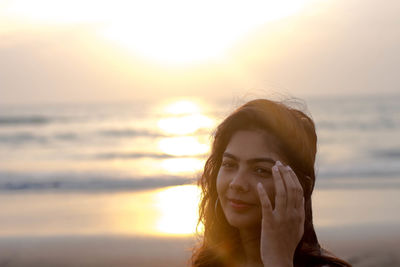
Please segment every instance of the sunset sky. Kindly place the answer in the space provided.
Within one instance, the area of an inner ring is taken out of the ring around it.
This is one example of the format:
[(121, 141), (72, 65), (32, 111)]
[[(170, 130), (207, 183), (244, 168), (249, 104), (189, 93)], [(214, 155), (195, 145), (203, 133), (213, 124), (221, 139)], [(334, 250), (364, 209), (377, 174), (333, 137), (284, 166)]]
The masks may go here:
[(361, 0), (209, 1), (92, 1), (8, 0), (0, 2), (0, 103), (98, 102), (152, 100), (168, 97), (232, 98), (255, 92), (275, 92), (297, 96), (335, 94), (388, 94), (399, 92), (400, 40), (400, 2), (396, 0), (379, 1)]

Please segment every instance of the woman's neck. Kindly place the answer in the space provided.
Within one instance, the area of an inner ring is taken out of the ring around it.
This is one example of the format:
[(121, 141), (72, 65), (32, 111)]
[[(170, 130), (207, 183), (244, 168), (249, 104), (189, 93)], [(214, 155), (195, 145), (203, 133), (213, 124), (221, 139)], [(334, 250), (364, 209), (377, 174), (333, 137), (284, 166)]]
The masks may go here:
[(244, 261), (242, 264), (243, 267), (254, 267), (263, 266), (263, 264), (260, 255), (260, 233), (256, 231), (247, 229), (240, 229), (240, 237), (244, 252)]

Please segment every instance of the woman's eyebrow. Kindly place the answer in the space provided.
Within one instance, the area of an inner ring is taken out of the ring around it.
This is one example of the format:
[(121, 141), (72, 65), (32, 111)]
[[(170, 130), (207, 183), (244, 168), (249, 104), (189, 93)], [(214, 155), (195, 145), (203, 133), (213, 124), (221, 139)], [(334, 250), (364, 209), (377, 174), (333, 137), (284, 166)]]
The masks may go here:
[(235, 160), (239, 159), (238, 158), (232, 154), (225, 152), (223, 153), (223, 157), (226, 157), (231, 158)]
[[(260, 157), (258, 158), (253, 158), (246, 161), (248, 163), (266, 162), (268, 162), (272, 164), (275, 164), (276, 160), (273, 159), (268, 157)], [(235, 156), (234, 155), (227, 152), (225, 152), (224, 154), (223, 152), (223, 157), (226, 157), (231, 158), (235, 160), (239, 160), (239, 158)]]
[(270, 158), (264, 157), (260, 157), (262, 158), (256, 158), (247, 160), (248, 163), (266, 162), (273, 164), (275, 164), (276, 160)]

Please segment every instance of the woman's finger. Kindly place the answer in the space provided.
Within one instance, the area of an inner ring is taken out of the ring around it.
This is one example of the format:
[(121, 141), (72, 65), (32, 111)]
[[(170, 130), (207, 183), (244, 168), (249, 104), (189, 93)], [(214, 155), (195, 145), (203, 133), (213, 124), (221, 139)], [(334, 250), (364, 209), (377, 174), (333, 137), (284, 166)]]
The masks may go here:
[(287, 212), (291, 212), (292, 209), (296, 207), (297, 195), (297, 185), (294, 180), (292, 176), (291, 170), (289, 166), (287, 166), (282, 168), (282, 172), (284, 181), (286, 185), (287, 199)]
[(292, 178), (292, 180), (295, 185), (294, 193), (295, 199), (295, 206), (296, 208), (303, 207), (305, 206), (302, 203), (304, 196), (303, 189), (299, 180), (297, 176), (293, 170), (289, 166), (288, 168)]
[(257, 184), (257, 189), (260, 200), (262, 211), (263, 218), (272, 218), (272, 206), (269, 198), (262, 184), (260, 183)]
[(283, 179), (278, 168), (278, 166), (282, 166), (282, 165), (278, 160), (276, 164), (272, 168), (272, 170), (275, 188), (275, 210), (279, 212), (284, 212), (286, 209), (287, 196)]

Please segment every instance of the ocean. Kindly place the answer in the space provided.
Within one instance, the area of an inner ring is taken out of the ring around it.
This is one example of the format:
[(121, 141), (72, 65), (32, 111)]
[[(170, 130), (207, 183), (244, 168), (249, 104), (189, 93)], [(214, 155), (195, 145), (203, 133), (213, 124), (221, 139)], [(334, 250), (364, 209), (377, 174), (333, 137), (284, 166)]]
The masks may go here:
[[(212, 132), (215, 126), (241, 102), (236, 100), (212, 101), (190, 100), (181, 100), (157, 103), (151, 102), (140, 102), (105, 104), (4, 105), (0, 107), (0, 190), (17, 192), (28, 191), (50, 191), (54, 192), (69, 191), (96, 192), (101, 191), (130, 191), (193, 183), (200, 174), (208, 153)], [(316, 165), (318, 186), (323, 186), (344, 188), (371, 187), (375, 188), (400, 186), (400, 96), (361, 96), (310, 97), (304, 100), (316, 124), (318, 139), (318, 149)]]

